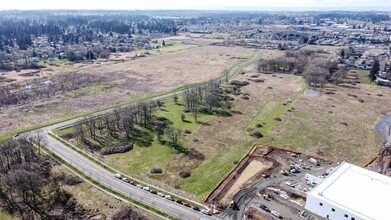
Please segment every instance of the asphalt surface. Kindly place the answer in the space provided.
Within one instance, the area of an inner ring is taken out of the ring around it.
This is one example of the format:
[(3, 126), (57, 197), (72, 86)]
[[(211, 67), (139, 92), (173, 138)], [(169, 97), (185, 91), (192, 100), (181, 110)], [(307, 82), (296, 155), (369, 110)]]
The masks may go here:
[[(37, 131), (43, 132), (46, 141), (45, 146), (52, 152), (66, 161), (74, 167), (89, 177), (97, 181), (103, 185), (130, 198), (137, 200), (149, 206), (162, 211), (180, 219), (192, 220), (199, 219), (222, 219), (222, 217), (216, 216), (208, 216), (184, 206), (155, 195), (115, 178), (113, 174), (63, 144), (47, 134), (49, 131), (74, 124), (82, 119), (81, 117), (36, 130), (31, 132), (32, 136)], [(243, 68), (255, 62), (260, 58), (261, 53), (259, 50), (251, 59), (232, 68), (228, 73), (228, 77), (231, 77), (237, 73)], [(179, 91), (143, 100), (143, 102), (148, 102), (155, 101), (176, 95), (180, 95), (183, 91)], [(89, 116), (96, 117), (113, 112), (114, 108), (92, 114)], [(227, 76), (222, 76), (215, 80), (216, 81), (225, 80)], [(127, 105), (128, 106), (135, 106), (139, 103), (135, 102)]]

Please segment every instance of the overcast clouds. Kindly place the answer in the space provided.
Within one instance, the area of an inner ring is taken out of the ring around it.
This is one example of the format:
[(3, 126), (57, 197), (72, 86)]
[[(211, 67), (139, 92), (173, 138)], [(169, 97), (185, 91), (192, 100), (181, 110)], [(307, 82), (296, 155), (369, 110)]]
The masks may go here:
[(260, 10), (281, 9), (302, 10), (306, 9), (317, 10), (353, 10), (391, 10), (391, 0), (182, 0), (178, 1), (172, 0), (90, 0), (62, 0), (57, 1), (53, 0), (1, 0), (0, 10), (19, 9), (19, 10), (32, 9), (101, 9), (108, 10), (119, 9), (123, 10), (142, 9), (203, 9), (224, 10), (228, 9), (249, 10)]

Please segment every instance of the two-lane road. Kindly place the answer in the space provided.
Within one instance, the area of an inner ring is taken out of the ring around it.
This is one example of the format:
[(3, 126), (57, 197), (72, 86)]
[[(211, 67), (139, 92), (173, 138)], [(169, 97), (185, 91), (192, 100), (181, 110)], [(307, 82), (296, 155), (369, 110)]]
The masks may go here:
[(47, 148), (57, 155), (61, 155), (61, 158), (71, 164), (71, 165), (91, 178), (97, 181), (101, 184), (121, 194), (150, 206), (167, 213), (177, 218), (182, 219), (194, 220), (199, 219), (221, 219), (215, 216), (208, 216), (184, 206), (150, 193), (130, 184), (115, 178), (112, 173), (79, 154), (68, 147), (63, 147), (63, 145), (51, 136), (47, 136)]
[[(208, 216), (184, 206), (170, 201), (131, 185), (115, 178), (112, 173), (93, 162), (77, 152), (48, 135), (50, 131), (61, 127), (68, 126), (78, 122), (82, 117), (63, 122), (40, 129), (43, 133), (46, 140), (45, 146), (49, 150), (89, 177), (97, 181), (101, 184), (123, 195), (143, 203), (149, 206), (169, 214), (174, 217), (187, 220), (206, 219), (222, 219), (217, 216)], [(228, 72), (228, 77), (231, 77), (239, 72), (243, 68), (257, 61), (260, 57), (261, 53), (258, 50), (253, 57), (247, 61), (237, 65)], [(173, 96), (181, 94), (183, 91), (179, 91), (147, 99), (142, 101), (155, 101)], [(98, 117), (103, 114), (113, 113), (114, 109), (109, 109), (97, 113), (91, 114), (92, 117)], [(221, 76), (215, 81), (225, 80), (226, 76)], [(137, 102), (128, 104), (128, 106), (136, 106)], [(34, 135), (35, 130), (30, 133)]]

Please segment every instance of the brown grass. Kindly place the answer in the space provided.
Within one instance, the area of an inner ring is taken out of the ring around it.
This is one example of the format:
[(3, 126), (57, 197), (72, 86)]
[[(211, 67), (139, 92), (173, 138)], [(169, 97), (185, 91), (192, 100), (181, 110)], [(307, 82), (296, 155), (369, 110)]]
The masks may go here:
[(98, 109), (114, 105), (119, 103), (148, 95), (165, 91), (181, 86), (206, 81), (218, 77), (223, 70), (238, 61), (238, 58), (245, 58), (251, 54), (250, 49), (231, 47), (204, 46), (158, 55), (153, 55), (123, 62), (110, 62), (98, 64), (86, 64), (81, 67), (60, 66), (49, 74), (57, 74), (56, 71), (73, 73), (71, 72), (75, 70), (82, 73), (90, 73), (104, 76), (106, 80), (100, 84), (81, 89), (52, 97), (46, 100), (41, 100), (20, 106), (0, 108), (0, 132), (9, 132), (18, 129), (22, 129), (45, 123), (54, 122), (63, 119), (68, 118)]
[[(378, 153), (380, 146), (376, 139), (375, 126), (379, 119), (391, 109), (391, 103), (389, 99), (391, 92), (389, 88), (366, 84), (361, 83), (349, 88), (328, 85), (323, 92), (330, 91), (334, 92), (334, 95), (328, 95), (324, 94), (319, 97), (309, 97), (301, 96), (294, 106), (295, 110), (287, 113), (283, 118), (283, 122), (271, 129), (270, 136), (266, 141), (270, 144), (312, 154), (323, 153), (326, 158), (336, 161), (340, 161), (344, 160), (359, 165), (363, 165)], [(376, 96), (383, 93), (382, 97)], [(360, 103), (360, 98), (364, 101)]]

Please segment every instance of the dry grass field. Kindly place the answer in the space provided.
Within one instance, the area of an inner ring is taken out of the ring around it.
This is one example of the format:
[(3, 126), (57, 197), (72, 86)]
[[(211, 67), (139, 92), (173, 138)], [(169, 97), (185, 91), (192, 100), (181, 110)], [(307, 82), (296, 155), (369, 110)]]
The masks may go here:
[(376, 155), (381, 147), (376, 138), (375, 127), (377, 123), (383, 115), (389, 113), (391, 106), (390, 96), (391, 92), (390, 88), (368, 84), (367, 71), (358, 71), (359, 79), (362, 83), (352, 86), (345, 87), (329, 85), (324, 89), (320, 97), (309, 97), (301, 96), (294, 106), (294, 111), (288, 113), (282, 118), (282, 122), (270, 130), (265, 142), (273, 145), (307, 153), (316, 154), (320, 155), (335, 161), (340, 161), (344, 160), (359, 165), (363, 165)]
[(38, 100), (27, 104), (16, 106), (0, 108), (0, 133), (4, 133), (27, 128), (42, 124), (50, 123), (94, 111), (153, 94), (161, 93), (184, 85), (202, 82), (218, 77), (222, 71), (226, 68), (251, 54), (251, 50), (242, 48), (234, 47), (201, 46), (203, 47), (194, 47), (178, 51), (144, 57), (139, 57), (134, 60), (130, 59), (123, 62), (117, 61), (112, 61), (104, 63), (84, 64), (70, 66), (64, 63), (55, 64), (49, 74), (57, 74), (56, 71), (63, 73), (71, 74), (75, 72), (79, 73), (94, 74), (104, 77), (103, 82), (87, 87), (57, 95), (44, 100)]

